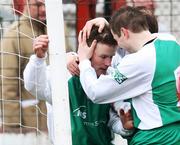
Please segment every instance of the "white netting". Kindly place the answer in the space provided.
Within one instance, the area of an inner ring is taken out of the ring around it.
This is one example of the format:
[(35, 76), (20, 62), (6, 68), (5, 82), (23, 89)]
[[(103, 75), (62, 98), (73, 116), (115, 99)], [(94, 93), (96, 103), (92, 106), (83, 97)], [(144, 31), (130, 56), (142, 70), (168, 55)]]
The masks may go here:
[[(47, 122), (46, 107), (43, 101), (37, 101), (36, 96), (32, 96), (24, 89), (23, 78), (23, 71), (26, 64), (29, 60), (29, 56), (33, 54), (32, 47), (32, 42), (34, 38), (42, 34), (46, 34), (46, 24), (44, 21), (40, 21), (39, 17), (43, 16), (43, 11), (45, 11), (44, 0), (1, 0), (0, 3), (0, 69), (0, 87), (0, 145), (11, 145), (12, 143), (15, 145), (25, 144), (28, 145), (41, 145), (39, 144), (47, 145), (51, 144), (48, 138), (47, 127)], [(75, 20), (75, 4), (72, 5), (68, 3), (63, 8), (66, 15), (67, 30), (66, 34), (67, 41), (73, 43), (67, 43), (68, 51), (72, 49), (75, 50), (76, 46), (75, 33), (75, 26), (74, 28)], [(38, 8), (38, 15), (35, 13), (33, 19), (30, 14), (30, 13), (36, 12)], [(71, 31), (71, 35), (67, 35), (70, 31)], [(22, 12), (23, 7), (26, 11)]]
[(0, 113), (1, 111), (0, 120), (0, 144), (7, 145), (12, 143), (16, 145), (24, 144), (31, 145), (37, 145), (42, 144), (49, 145), (50, 143), (47, 136), (46, 111), (46, 107), (43, 101), (37, 101), (36, 97), (31, 96), (24, 88), (23, 81), (23, 76), (22, 74), (25, 66), (28, 61), (30, 55), (33, 53), (32, 48), (32, 42), (34, 38), (41, 34), (45, 34), (46, 30), (46, 23), (42, 22), (37, 19), (30, 17), (30, 8), (36, 10), (37, 6), (35, 1), (24, 1), (24, 3), (20, 3), (20, 6), (26, 8), (26, 13), (23, 13), (15, 9), (16, 8), (15, 1), (8, 0), (10, 1), (5, 0), (0, 2), (0, 15), (1, 19), (0, 38), (1, 38), (0, 43), (0, 56), (0, 64), (1, 72), (0, 74), (1, 78), (0, 82), (1, 86), (0, 97)]

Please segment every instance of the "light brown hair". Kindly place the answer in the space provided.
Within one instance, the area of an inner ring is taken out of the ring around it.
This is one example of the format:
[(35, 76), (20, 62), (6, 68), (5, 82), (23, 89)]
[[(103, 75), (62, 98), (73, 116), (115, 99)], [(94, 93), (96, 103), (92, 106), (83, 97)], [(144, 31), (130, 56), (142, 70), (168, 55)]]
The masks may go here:
[(148, 30), (149, 28), (148, 24), (146, 20), (146, 17), (143, 12), (134, 7), (128, 6), (124, 6), (119, 9), (119, 10), (115, 12), (111, 18), (110, 23), (110, 28), (112, 29), (113, 33), (119, 35), (117, 36), (121, 36), (121, 35), (120, 31), (122, 27), (126, 28), (135, 33), (136, 33), (140, 32), (144, 30)]

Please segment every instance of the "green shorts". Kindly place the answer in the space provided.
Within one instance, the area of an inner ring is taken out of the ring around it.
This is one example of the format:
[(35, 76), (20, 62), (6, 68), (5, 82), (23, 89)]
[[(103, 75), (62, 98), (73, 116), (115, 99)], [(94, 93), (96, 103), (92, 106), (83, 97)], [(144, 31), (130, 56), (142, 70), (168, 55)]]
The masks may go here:
[(176, 122), (176, 123), (171, 124), (158, 128), (150, 130), (138, 130), (128, 142), (129, 145), (180, 145), (180, 122)]

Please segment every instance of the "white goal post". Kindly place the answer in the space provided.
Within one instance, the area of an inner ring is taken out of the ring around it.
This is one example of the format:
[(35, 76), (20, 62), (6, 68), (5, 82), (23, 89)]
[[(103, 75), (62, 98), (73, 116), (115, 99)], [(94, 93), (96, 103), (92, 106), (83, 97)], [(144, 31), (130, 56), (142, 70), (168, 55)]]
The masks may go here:
[(57, 145), (71, 145), (72, 143), (71, 134), (70, 117), (69, 104), (68, 89), (68, 85), (66, 63), (65, 42), (64, 24), (63, 13), (62, 0), (45, 0), (46, 11), (47, 23), (47, 28), (49, 39), (49, 56), (51, 72), (52, 98), (53, 109), (54, 119), (54, 123), (55, 139), (54, 144)]

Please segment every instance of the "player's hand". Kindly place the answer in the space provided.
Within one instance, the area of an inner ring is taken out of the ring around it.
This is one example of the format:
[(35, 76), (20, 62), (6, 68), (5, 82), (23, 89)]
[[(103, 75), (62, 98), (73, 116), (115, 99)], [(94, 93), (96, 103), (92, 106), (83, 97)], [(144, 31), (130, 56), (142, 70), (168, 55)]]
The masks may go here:
[(94, 50), (96, 46), (97, 42), (96, 40), (93, 41), (90, 47), (88, 46), (86, 41), (87, 39), (85, 35), (84, 36), (82, 31), (80, 31), (78, 38), (79, 45), (78, 47), (78, 51), (79, 61), (81, 62), (82, 60), (89, 59), (92, 57)]
[(100, 17), (98, 18), (97, 18), (87, 21), (85, 25), (82, 30), (83, 32), (83, 36), (84, 34), (83, 38), (84, 37), (87, 36), (85, 37), (89, 38), (90, 33), (93, 26), (94, 25), (99, 27), (98, 32), (101, 33), (105, 26), (106, 24), (108, 27), (109, 24), (107, 20), (104, 18)]
[(35, 53), (37, 57), (41, 58), (45, 57), (46, 53), (48, 49), (48, 46), (49, 40), (47, 35), (41, 35), (37, 37), (36, 37), (33, 42), (33, 50)]
[(134, 129), (133, 120), (131, 113), (131, 110), (129, 110), (129, 111), (125, 113), (123, 109), (120, 109), (120, 113), (119, 111), (121, 122), (122, 120), (122, 124), (124, 128), (125, 129), (130, 130)]
[(70, 53), (67, 53), (67, 68), (71, 74), (71, 75), (75, 75), (79, 76), (80, 75), (80, 71), (78, 66), (79, 62), (78, 56), (77, 55), (73, 55), (70, 51)]

